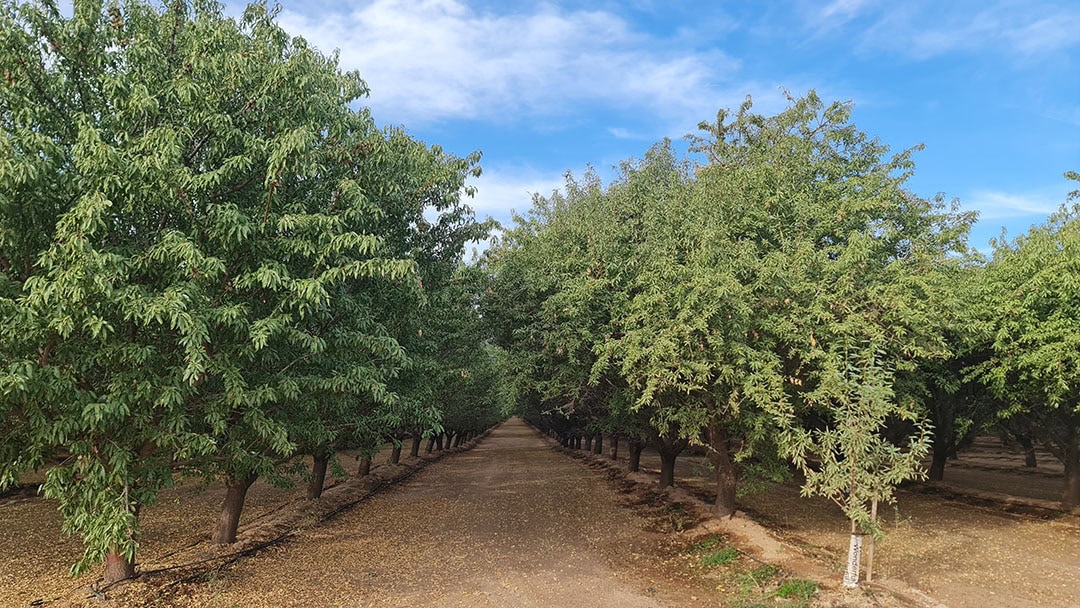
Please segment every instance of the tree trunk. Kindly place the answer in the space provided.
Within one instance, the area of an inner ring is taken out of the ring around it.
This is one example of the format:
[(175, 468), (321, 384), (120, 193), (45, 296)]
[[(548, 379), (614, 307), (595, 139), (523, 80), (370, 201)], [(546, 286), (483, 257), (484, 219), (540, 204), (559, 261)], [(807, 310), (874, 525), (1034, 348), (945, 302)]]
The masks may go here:
[(592, 451), (593, 437), (592, 435), (585, 436), (584, 445), (584, 449), (587, 451)]
[(444, 435), (440, 433), (435, 439), (435, 444), (438, 451), (442, 451), (444, 447)]
[(675, 478), (674, 473), (675, 462), (678, 456), (687, 446), (689, 442), (684, 438), (674, 437), (669, 433), (662, 435), (657, 434), (653, 436), (653, 443), (659, 453), (661, 459), (660, 488), (673, 487)]
[(312, 476), (307, 491), (307, 499), (312, 500), (320, 498), (322, 494), (329, 457), (325, 455), (317, 455), (313, 457)]
[(211, 542), (215, 544), (230, 544), (236, 541), (237, 530), (247, 491), (257, 478), (253, 475), (243, 479), (230, 478), (226, 484), (227, 490), (221, 512), (211, 538)]
[(1016, 433), (1016, 438), (1023, 448), (1025, 456), (1025, 467), (1036, 468), (1037, 466), (1037, 460), (1034, 442), (1030, 434)]
[(578, 450), (582, 449), (582, 440), (581, 436), (575, 436), (574, 441), (574, 449)]
[(932, 451), (932, 460), (928, 475), (929, 481), (943, 481), (944, 472), (948, 457), (948, 451), (943, 449), (938, 449), (935, 447)]
[(609, 438), (609, 458), (612, 460), (617, 460), (618, 456), (619, 439), (619, 435), (611, 435)]
[(660, 478), (659, 482), (661, 488), (673, 487), (675, 478), (674, 471), (677, 453), (673, 453), (667, 450), (660, 450), (661, 463)]
[(640, 457), (645, 445), (639, 441), (635, 441), (631, 440), (629, 446), (629, 456), (627, 468), (628, 472), (638, 472), (640, 469)]
[(1080, 506), (1080, 433), (1074, 430), (1064, 452), (1065, 458), (1065, 491), (1063, 497), (1063, 506), (1068, 509)]
[(436, 440), (434, 436), (429, 438), (429, 439), (425, 449), (425, 453), (429, 454), (433, 452), (434, 447), (436, 443)]
[(391, 455), (389, 462), (392, 464), (399, 464), (402, 448), (401, 443), (396, 443), (393, 447)]
[(410, 452), (410, 457), (418, 457), (422, 438), (418, 433), (412, 437), (412, 442)]
[(597, 455), (603, 455), (603, 437), (601, 433), (597, 433), (595, 437), (593, 448), (593, 453)]
[(935, 397), (937, 404), (934, 411), (938, 414), (933, 422), (935, 426), (932, 441), (932, 459), (928, 477), (930, 481), (942, 481), (946, 464), (950, 454), (954, 453), (954, 417), (952, 408), (948, 407), (950, 396), (939, 391), (935, 391)]
[(715, 503), (717, 514), (722, 517), (730, 517), (734, 515), (736, 510), (735, 502), (737, 485), (737, 480), (735, 468), (730, 456), (730, 442), (726, 431), (716, 423), (712, 423), (708, 430), (711, 449), (710, 458), (717, 472), (717, 497)]
[(359, 461), (357, 476), (362, 478), (370, 473), (371, 465), (371, 460), (372, 460), (370, 456), (362, 456)]
[(106, 555), (105, 560), (105, 582), (111, 583), (131, 578), (135, 575), (135, 564), (133, 560), (129, 560), (124, 556), (120, 552), (116, 547)]
[[(105, 579), (107, 583), (111, 583), (131, 578), (135, 576), (135, 564), (134, 559), (128, 560), (121, 552), (117, 546), (105, 555)], [(130, 506), (137, 522), (141, 509), (141, 503), (135, 502)], [(134, 535), (134, 530), (129, 530), (128, 534), (131, 539)]]

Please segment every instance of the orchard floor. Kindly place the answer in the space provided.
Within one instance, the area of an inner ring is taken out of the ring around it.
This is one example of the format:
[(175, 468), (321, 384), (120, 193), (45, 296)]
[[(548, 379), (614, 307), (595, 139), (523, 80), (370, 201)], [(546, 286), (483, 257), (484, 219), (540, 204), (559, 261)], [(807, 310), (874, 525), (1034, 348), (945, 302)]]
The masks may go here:
[[(1074, 515), (1046, 513), (1039, 515), (1012, 514), (1003, 506), (912, 490), (899, 490), (897, 504), (880, 511), (887, 538), (875, 547), (874, 579), (887, 580), (928, 595), (949, 608), (1001, 608), (1080, 607), (1080, 519)], [(772, 484), (765, 491), (739, 498), (739, 507), (784, 539), (830, 562), (839, 577), (848, 546), (848, 524), (836, 506), (826, 500), (801, 498), (797, 483)], [(952, 486), (1033, 499), (1058, 500), (1064, 484), (1061, 466), (1048, 454), (1040, 452), (1039, 467), (1034, 470), (1023, 467), (1023, 456), (1005, 450), (989, 440), (982, 440), (945, 469), (945, 482)], [(676, 484), (707, 500), (715, 496), (706, 459), (687, 455), (676, 462)], [(659, 468), (659, 457), (647, 450), (642, 457), (642, 466), (651, 471)]]
[[(432, 464), (327, 522), (300, 531), (288, 540), (184, 586), (156, 605), (221, 607), (246, 606), (478, 607), (515, 606), (749, 606), (729, 588), (746, 573), (725, 566), (706, 570), (691, 549), (696, 538), (662, 531), (657, 525), (663, 506), (649, 508), (601, 474), (562, 454), (518, 420), (510, 420), (470, 450)], [(1075, 517), (1040, 519), (925, 494), (901, 491), (898, 510), (885, 513), (887, 540), (877, 546), (875, 578), (926, 593), (950, 608), (994, 606), (1080, 606), (1080, 528)], [(49, 599), (89, 583), (97, 573), (73, 581), (64, 573), (79, 553), (78, 543), (60, 536), (55, 505), (33, 496), (0, 499), (0, 606), (55, 605)], [(845, 523), (833, 505), (801, 498), (793, 485), (778, 485), (741, 501), (741, 506), (784, 539), (836, 567), (836, 580), (846, 544)], [(221, 500), (220, 487), (197, 493), (185, 487), (169, 491), (144, 517), (143, 557), (156, 562), (177, 548), (204, 540)], [(1052, 492), (1055, 471), (1020, 472), (994, 462), (1001, 455), (989, 452), (945, 473), (948, 481), (1008, 489), (1025, 496)], [(272, 513), (300, 490), (281, 490), (259, 485), (252, 488), (243, 522), (252, 522)], [(697, 458), (679, 458), (678, 483), (702, 495), (709, 493), (708, 471)], [(882, 595), (849, 597), (832, 590), (812, 605), (898, 606), (897, 601)], [(655, 456), (646, 453), (642, 466), (657, 467)], [(797, 604), (761, 597), (771, 607)], [(84, 605), (113, 605), (92, 600)]]
[(244, 606), (501, 607), (554, 607), (584, 605), (634, 608), (707, 605), (693, 582), (657, 570), (665, 556), (658, 534), (642, 531), (647, 521), (620, 505), (616, 492), (604, 478), (554, 450), (536, 432), (515, 418), (501, 425), (473, 449), (438, 462), (332, 520), (302, 533), (293, 541), (238, 563), (213, 582), (188, 588), (183, 597), (171, 598), (172, 605), (218, 607)]
[[(68, 596), (77, 588), (86, 588), (101, 574), (97, 569), (77, 579), (71, 579), (69, 568), (83, 554), (79, 539), (60, 533), (61, 518), (54, 501), (47, 501), (35, 494), (35, 485), (42, 479), (26, 475), (22, 480), (24, 491), (0, 499), (0, 608), (27, 606), (32, 602)], [(157, 503), (144, 509), (140, 519), (142, 538), (138, 562), (159, 561), (181, 548), (206, 541), (215, 522), (225, 494), (224, 485), (217, 483), (204, 487), (190, 480), (162, 492)], [(304, 494), (303, 486), (287, 489), (278, 488), (259, 480), (249, 490), (240, 522), (241, 528), (271, 515), (289, 499)], [(372, 462), (387, 462), (391, 448), (386, 445)], [(342, 454), (341, 466), (355, 467), (355, 460)], [(328, 486), (334, 482), (328, 477)]]

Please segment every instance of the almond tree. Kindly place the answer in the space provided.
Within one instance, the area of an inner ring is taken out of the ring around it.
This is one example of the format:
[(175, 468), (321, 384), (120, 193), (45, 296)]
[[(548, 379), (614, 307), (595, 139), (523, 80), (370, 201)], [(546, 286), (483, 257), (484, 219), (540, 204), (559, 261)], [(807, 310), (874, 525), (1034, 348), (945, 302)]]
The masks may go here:
[(388, 247), (403, 228), (383, 222), (398, 194), (430, 206), (454, 198), (475, 159), (457, 159), (375, 126), (367, 112), (350, 106), (367, 92), (362, 79), (279, 28), (264, 5), (251, 5), (239, 19), (226, 18), (218, 4), (173, 2), (165, 10), (140, 2), (108, 5), (78, 1), (67, 18), (51, 2), (0, 4), (0, 125), (0, 333), (0, 438), (0, 485), (14, 483), (25, 469), (46, 469), (45, 496), (59, 502), (65, 531), (81, 535), (87, 549), (75, 573), (105, 559), (110, 581), (132, 575), (138, 537), (138, 513), (181, 473), (222, 479), (229, 489), (213, 539), (229, 543), (235, 535), (245, 492), (257, 475), (282, 482), (298, 446), (329, 447), (349, 429), (365, 425), (369, 412), (398, 403), (388, 385), (408, 359), (378, 308), (386, 294), (419, 290), (416, 260)]
[[(897, 390), (896, 373), (913, 371), (921, 360), (949, 357), (936, 306), (943, 271), (967, 261), (966, 233), (973, 218), (946, 207), (942, 201), (921, 199), (903, 188), (913, 168), (910, 150), (887, 158), (887, 148), (853, 126), (848, 104), (826, 105), (812, 92), (773, 117), (754, 114), (748, 101), (729, 122), (723, 112), (696, 146), (710, 161), (698, 178), (723, 208), (720, 222), (732, 242), (745, 243), (759, 263), (749, 265), (742, 282), (750, 287), (750, 348), (775, 353), (777, 369), (784, 378), (781, 392), (771, 383), (760, 383), (760, 405), (775, 421), (777, 447), (806, 475), (805, 494), (824, 494), (838, 503), (857, 529), (876, 530), (869, 513), (872, 500), (891, 501), (896, 483), (922, 474), (918, 463), (928, 448), (929, 433), (914, 395)], [(895, 446), (882, 433), (889, 422), (910, 422), (913, 433)]]
[[(1033, 431), (1047, 449), (1065, 465), (1065, 484), (1061, 503), (1067, 508), (1080, 506), (1080, 333), (1080, 226), (1080, 205), (1064, 206), (1044, 223), (1010, 242), (1003, 238), (995, 243), (993, 258), (984, 271), (984, 282), (978, 294), (984, 328), (992, 346), (992, 357), (977, 369), (987, 386), (1007, 403), (1001, 414), (1004, 419), (1024, 417), (1034, 421)], [(1070, 172), (1067, 178), (1080, 181), (1080, 175)], [(1069, 197), (1073, 201), (1080, 195), (1075, 190)]]

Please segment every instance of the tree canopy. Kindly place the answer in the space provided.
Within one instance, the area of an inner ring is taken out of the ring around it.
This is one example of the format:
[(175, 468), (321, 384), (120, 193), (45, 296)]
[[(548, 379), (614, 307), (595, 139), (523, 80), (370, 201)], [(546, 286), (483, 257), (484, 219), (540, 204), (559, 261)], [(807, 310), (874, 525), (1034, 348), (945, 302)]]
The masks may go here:
[[(0, 336), (0, 414), (3, 418), (0, 484), (14, 484), (23, 470), (45, 469), (44, 495), (59, 500), (66, 530), (81, 535), (87, 547), (77, 572), (112, 554), (131, 564), (138, 539), (137, 514), (181, 474), (218, 478), (243, 491), (258, 476), (285, 483), (291, 456), (380, 441), (389, 419), (435, 430), (443, 417), (423, 370), (447, 331), (461, 341), (455, 348), (483, 352), (480, 336), (441, 329), (440, 306), (462, 310), (453, 279), (467, 242), (484, 236), (490, 225), (477, 222), (462, 200), (465, 178), (478, 173), (479, 153), (460, 158), (416, 140), (400, 129), (380, 129), (359, 102), (368, 91), (359, 74), (340, 70), (337, 61), (280, 29), (266, 5), (253, 4), (234, 20), (215, 2), (153, 4), (78, 1), (67, 17), (52, 3), (3, 3), (0, 13), (0, 125)], [(214, 537), (226, 543), (235, 538), (237, 508)], [(490, 424), (502, 409), (490, 398), (474, 422)], [(502, 367), (486, 359), (484, 391), (491, 390)]]

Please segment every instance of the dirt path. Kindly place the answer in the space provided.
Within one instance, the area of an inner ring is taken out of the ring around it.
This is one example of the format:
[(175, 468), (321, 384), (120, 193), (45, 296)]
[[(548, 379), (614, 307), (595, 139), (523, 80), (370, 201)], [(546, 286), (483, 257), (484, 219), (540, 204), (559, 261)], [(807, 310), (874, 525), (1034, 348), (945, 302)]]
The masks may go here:
[(218, 579), (193, 589), (186, 606), (381, 606), (438, 607), (566, 606), (577, 605), (643, 607), (684, 605), (682, 594), (671, 581), (651, 580), (623, 565), (641, 557), (641, 543), (649, 543), (639, 517), (619, 504), (617, 495), (601, 477), (553, 450), (535, 432), (519, 420), (511, 418), (473, 450), (422, 470), (407, 482), (374, 497), (338, 518), (303, 533), (296, 541), (240, 563)]

